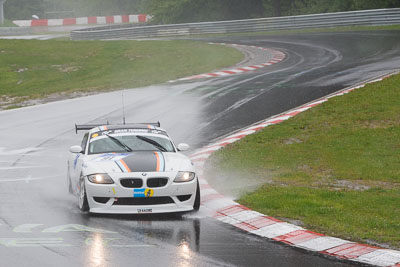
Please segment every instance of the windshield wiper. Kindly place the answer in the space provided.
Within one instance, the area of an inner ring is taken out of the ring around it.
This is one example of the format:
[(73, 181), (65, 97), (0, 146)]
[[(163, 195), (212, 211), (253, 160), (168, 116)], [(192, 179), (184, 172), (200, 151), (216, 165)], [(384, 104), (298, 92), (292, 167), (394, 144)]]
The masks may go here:
[(126, 151), (131, 152), (133, 151), (130, 147), (116, 138), (112, 136), (111, 136), (108, 134), (105, 135), (108, 137), (117, 144), (121, 147), (125, 149)]
[(137, 138), (141, 140), (151, 144), (153, 145), (160, 150), (164, 152), (167, 152), (167, 149), (157, 142), (149, 138), (143, 136), (137, 135), (136, 136)]

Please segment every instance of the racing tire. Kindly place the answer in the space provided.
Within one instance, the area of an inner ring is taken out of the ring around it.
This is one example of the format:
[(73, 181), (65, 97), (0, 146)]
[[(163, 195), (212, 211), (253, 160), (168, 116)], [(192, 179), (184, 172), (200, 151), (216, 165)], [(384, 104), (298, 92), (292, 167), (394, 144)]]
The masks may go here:
[(197, 187), (196, 192), (195, 199), (194, 203), (193, 208), (194, 211), (198, 211), (200, 208), (200, 188), (198, 180), (197, 183)]
[(86, 212), (89, 211), (89, 206), (88, 202), (87, 197), (85, 186), (85, 182), (83, 177), (81, 177), (80, 182), (80, 189), (78, 198), (78, 202), (79, 208), (82, 212)]
[(68, 186), (68, 192), (69, 194), (73, 194), (72, 184), (70, 179), (68, 176), (67, 180)]
[(69, 167), (68, 165), (67, 174), (67, 181), (68, 193), (73, 194), (72, 183), (71, 184), (70, 173)]

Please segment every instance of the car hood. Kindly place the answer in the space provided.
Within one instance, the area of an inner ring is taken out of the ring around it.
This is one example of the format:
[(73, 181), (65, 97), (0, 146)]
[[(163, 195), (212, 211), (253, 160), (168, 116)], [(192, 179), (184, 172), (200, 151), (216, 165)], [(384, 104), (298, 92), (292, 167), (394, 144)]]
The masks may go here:
[(85, 167), (92, 172), (102, 172), (106, 173), (131, 172), (172, 172), (182, 170), (183, 166), (191, 165), (190, 160), (185, 156), (179, 153), (171, 152), (149, 151), (138, 151), (140, 152), (122, 153), (107, 153), (103, 154), (89, 155), (84, 167)]

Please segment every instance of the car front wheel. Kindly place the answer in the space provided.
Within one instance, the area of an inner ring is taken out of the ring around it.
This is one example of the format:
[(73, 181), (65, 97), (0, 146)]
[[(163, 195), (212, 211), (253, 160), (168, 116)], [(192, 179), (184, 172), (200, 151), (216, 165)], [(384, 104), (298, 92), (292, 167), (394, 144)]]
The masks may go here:
[(79, 206), (80, 210), (84, 212), (89, 211), (89, 206), (87, 198), (87, 194), (86, 193), (84, 177), (81, 177), (80, 181), (80, 185), (79, 200)]
[(70, 171), (69, 166), (68, 164), (67, 173), (67, 182), (68, 192), (71, 194), (73, 194), (72, 183), (71, 184)]
[(196, 191), (195, 200), (193, 207), (194, 211), (198, 211), (200, 207), (200, 188), (198, 180), (197, 182), (197, 187)]

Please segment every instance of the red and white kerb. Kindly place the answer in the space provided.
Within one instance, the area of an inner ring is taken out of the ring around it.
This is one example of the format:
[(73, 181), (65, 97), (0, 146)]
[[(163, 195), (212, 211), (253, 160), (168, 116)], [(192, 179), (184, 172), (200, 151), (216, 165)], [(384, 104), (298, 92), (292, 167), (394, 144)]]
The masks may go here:
[[(232, 75), (239, 74), (259, 69), (281, 62), (287, 56), (283, 52), (269, 48), (267, 48), (256, 46), (250, 46), (235, 44), (215, 43), (218, 45), (228, 45), (236, 47), (250, 48), (254, 48), (266, 51), (272, 54), (273, 58), (267, 62), (259, 64), (236, 68), (214, 72), (201, 74), (183, 78), (175, 80), (169, 82), (181, 81), (185, 81), (197, 79), (212, 78)], [(214, 44), (213, 42), (209, 44)]]
[(87, 25), (93, 24), (100, 25), (114, 24), (127, 23), (144, 23), (150, 20), (150, 16), (145, 14), (141, 14), (137, 15), (125, 15), (105, 16), (101, 16), (81, 17), (75, 18), (53, 19), (48, 19), (26, 20), (14, 20), (13, 23), (21, 27), (51, 26)]

